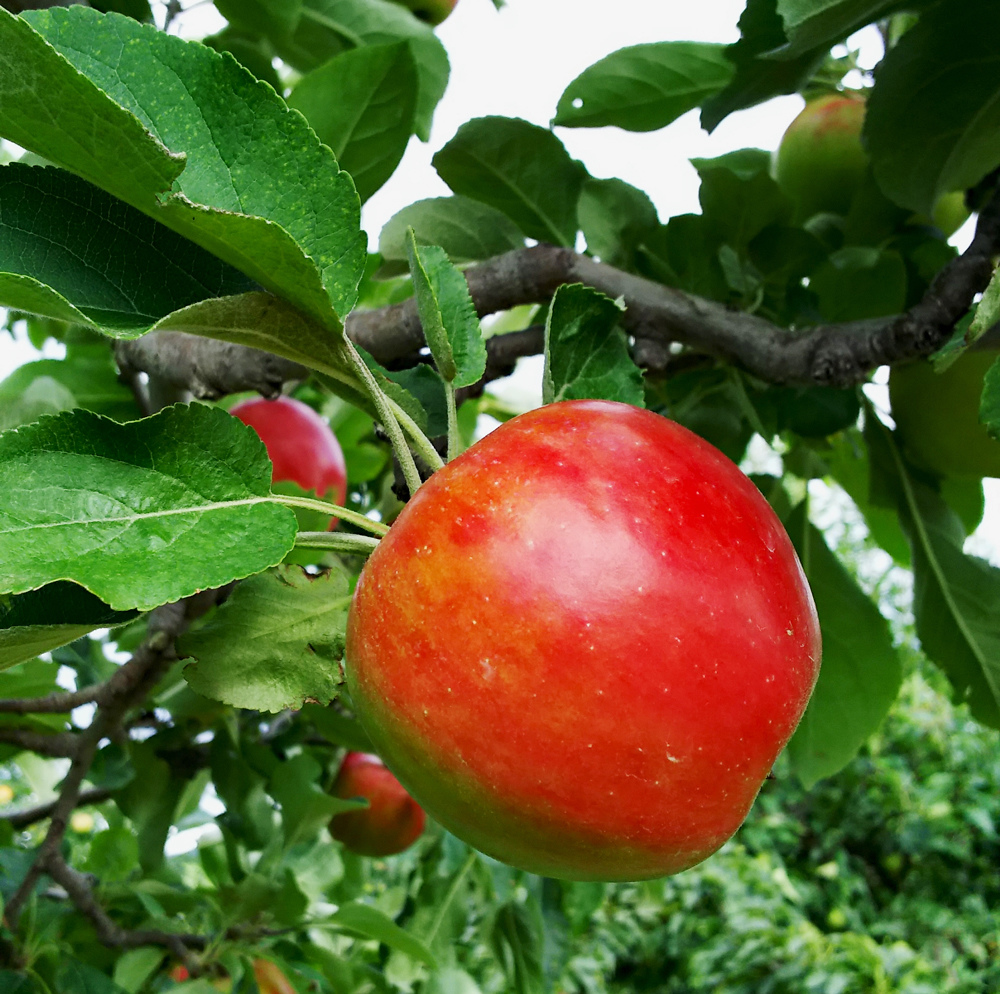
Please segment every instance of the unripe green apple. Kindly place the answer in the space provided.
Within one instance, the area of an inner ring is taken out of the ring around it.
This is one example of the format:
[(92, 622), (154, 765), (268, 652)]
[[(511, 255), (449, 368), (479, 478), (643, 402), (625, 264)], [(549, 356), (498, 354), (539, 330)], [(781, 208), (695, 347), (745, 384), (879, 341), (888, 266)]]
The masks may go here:
[(986, 349), (967, 351), (942, 373), (937, 373), (929, 360), (920, 360), (893, 367), (890, 374), (889, 387), (892, 412), (908, 455), (917, 464), (944, 476), (965, 477), (1000, 477), (1000, 443), (993, 439), (979, 419), (979, 409), (985, 374), (1000, 353)]
[(966, 205), (964, 191), (955, 191), (941, 195), (936, 202), (932, 210), (931, 219), (947, 238), (960, 228), (970, 216), (970, 211)]
[(868, 167), (868, 159), (860, 141), (865, 111), (864, 96), (839, 93), (827, 95), (811, 101), (791, 123), (783, 136), (775, 159), (775, 178), (779, 186), (795, 204), (797, 218), (802, 221), (819, 213), (846, 214), (854, 196), (860, 188)]
[(710, 856), (736, 831), (803, 712), (819, 668), (820, 636), (813, 601), (792, 545), (764, 497), (733, 463), (697, 435), (659, 415), (624, 404), (591, 399), (554, 403), (507, 421), (433, 475), (411, 499), (367, 562), (357, 585), (348, 619), (344, 665), (354, 708), (384, 761), (427, 812), (457, 836), (495, 858), (539, 874), (572, 879), (635, 880), (680, 871)]
[(396, 0), (396, 2), (409, 9), (419, 18), (433, 25), (439, 24), (447, 18), (457, 4), (457, 0)]

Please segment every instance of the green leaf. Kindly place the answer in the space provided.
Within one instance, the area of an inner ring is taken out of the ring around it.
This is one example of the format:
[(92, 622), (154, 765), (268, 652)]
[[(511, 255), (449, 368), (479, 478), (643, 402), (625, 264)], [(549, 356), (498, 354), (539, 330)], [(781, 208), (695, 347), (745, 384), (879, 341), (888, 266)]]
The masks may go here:
[(138, 862), (144, 872), (151, 873), (163, 863), (163, 848), (176, 815), (184, 788), (189, 778), (178, 774), (171, 765), (156, 753), (159, 736), (140, 742), (132, 742), (129, 747), (130, 757), (136, 775), (125, 787), (114, 795), (115, 802), (123, 813), (130, 819), (135, 830), (138, 846)]
[(13, 17), (0, 9), (0, 134), (84, 178), (190, 239), (331, 326), (352, 307), (365, 261), (365, 239), (359, 228), (359, 203), (351, 180), (299, 115), (231, 59), (200, 44), (190, 43), (118, 15), (104, 15), (77, 5)]
[(597, 180), (588, 178), (583, 186), (578, 204), (579, 222), (586, 240), (588, 251), (610, 265), (634, 271), (636, 250), (645, 237), (659, 227), (659, 221), (655, 207), (644, 192), (618, 179)]
[(376, 192), (391, 176), (402, 158), (414, 128), (418, 81), (417, 71), (409, 44), (399, 41), (395, 44), (369, 46), (348, 51), (335, 57), (302, 78), (288, 98), (288, 105), (302, 112), (323, 142), (332, 148), (341, 167), (352, 175), (362, 203)]
[(903, 312), (906, 304), (907, 276), (905, 263), (898, 252), (857, 246), (850, 246), (832, 253), (827, 261), (819, 266), (810, 278), (810, 288), (818, 297), (820, 314), (824, 321), (842, 322), (893, 315)]
[(877, 84), (869, 97), (863, 136), (880, 186), (893, 201), (929, 215), (936, 200), (944, 192), (972, 187), (1000, 163), (1000, 52), (993, 41), (1000, 31), (1000, 7), (991, 0), (967, 0), (961, 3), (938, 3), (924, 12), (916, 25), (888, 52), (879, 67)]
[(120, 424), (82, 410), (66, 412), (0, 435), (0, 590), (18, 594), (61, 579), (76, 581), (117, 610), (146, 609), (255, 573), (279, 562), (294, 544), (295, 516), (270, 498), (271, 466), (257, 433), (219, 409), (194, 405), (168, 408), (150, 419)]
[(384, 913), (369, 905), (358, 902), (352, 902), (342, 906), (329, 919), (332, 924), (378, 941), (393, 949), (398, 950), (434, 969), (437, 965), (436, 959), (424, 943), (398, 926)]
[(980, 421), (986, 425), (991, 435), (995, 438), (1000, 439), (1000, 358), (991, 365), (985, 376), (980, 409)]
[(152, 12), (148, 0), (91, 0), (90, 6), (103, 12), (117, 12), (141, 22), (149, 22), (153, 20)]
[(75, 994), (124, 994), (121, 988), (116, 984), (105, 974), (90, 965), (71, 959), (63, 957), (59, 968), (57, 989)]
[(438, 246), (418, 246), (411, 228), (408, 232), (407, 253), (422, 327), (437, 368), (445, 380), (457, 387), (470, 386), (482, 377), (486, 364), (486, 348), (476, 311), (464, 276), (450, 261), (445, 251)]
[(133, 337), (146, 331), (158, 319), (172, 311), (205, 298), (252, 290), (254, 282), (196, 245), (107, 193), (64, 170), (12, 163), (0, 168), (0, 304)]
[(832, 479), (841, 486), (855, 504), (863, 517), (873, 540), (900, 565), (908, 569), (911, 564), (909, 544), (902, 530), (894, 507), (889, 508), (871, 499), (871, 477), (868, 448), (858, 429), (852, 429), (828, 440), (828, 448), (821, 452), (823, 460), (829, 468)]
[(745, 250), (750, 241), (769, 225), (785, 223), (791, 219), (793, 204), (769, 174), (770, 155), (758, 149), (743, 149), (715, 159), (692, 159), (701, 179), (699, 198), (706, 224), (717, 240), (740, 250)]
[[(133, 420), (140, 415), (132, 392), (120, 382), (109, 351), (105, 349), (102, 355), (75, 355), (70, 352), (65, 360), (42, 359), (19, 366), (0, 385), (0, 431), (36, 420), (43, 414), (80, 407), (120, 420)], [(30, 416), (34, 408), (36, 416)]]
[(285, 88), (273, 64), (274, 50), (266, 38), (228, 26), (216, 34), (202, 39), (202, 43), (220, 52), (229, 52), (245, 68), (257, 78), (270, 84), (281, 95)]
[(909, 8), (910, 4), (902, 3), (898, 0), (777, 0), (777, 10), (782, 19), (789, 42), (775, 53), (778, 57), (789, 58), (820, 48), (828, 49), (865, 25), (873, 23), (892, 11), (901, 7)]
[(544, 988), (542, 965), (542, 943), (539, 923), (524, 904), (509, 900), (495, 911), (489, 937), (490, 945), (506, 976), (510, 989), (518, 994), (540, 994)]
[(139, 857), (138, 839), (131, 829), (122, 824), (96, 833), (91, 839), (89, 852), (83, 867), (85, 871), (93, 874), (103, 882), (111, 883), (124, 881), (132, 875), (137, 868)]
[(152, 330), (184, 332), (241, 344), (279, 355), (329, 375), (342, 384), (344, 389), (357, 392), (347, 398), (364, 406), (367, 400), (344, 354), (344, 342), (342, 334), (311, 318), (283, 299), (264, 292), (249, 292), (237, 296), (213, 298), (181, 309), (163, 318), (154, 325)]
[(644, 407), (642, 374), (629, 355), (627, 343), (619, 325), (624, 308), (623, 304), (580, 284), (563, 285), (556, 291), (550, 306), (545, 329), (545, 365), (543, 377), (544, 404), (567, 399), (589, 398), (613, 400)]
[(412, 228), (419, 245), (441, 245), (453, 263), (458, 264), (486, 259), (525, 246), (524, 236), (513, 222), (499, 210), (462, 195), (421, 200), (397, 212), (383, 227), (379, 239), (379, 252), (384, 260), (378, 276), (395, 276), (407, 271), (406, 231)]
[(272, 712), (301, 707), (305, 698), (327, 703), (337, 697), (340, 679), (339, 665), (350, 596), (345, 576), (334, 570), (315, 577), (307, 576), (299, 567), (288, 566), (254, 576), (240, 583), (208, 623), (179, 640), (179, 654), (198, 660), (183, 672), (195, 692), (240, 708)]
[(985, 332), (1000, 320), (1000, 269), (996, 269), (980, 300), (968, 330), (968, 340), (973, 341)]
[(0, 596), (0, 669), (69, 643), (95, 629), (120, 624), (135, 617), (136, 611), (116, 611), (85, 589), (73, 583), (58, 581), (22, 594)]
[(581, 163), (572, 159), (559, 139), (548, 130), (519, 119), (499, 117), (476, 118), (461, 126), (455, 136), (434, 156), (432, 163), (441, 177), (454, 192), (488, 204), (504, 213), (528, 236), (543, 242), (570, 247), (574, 246), (577, 232), (577, 203), (586, 172)]
[(166, 950), (151, 945), (125, 951), (117, 960), (114, 969), (114, 982), (129, 994), (138, 994), (146, 982), (159, 967), (167, 955)]
[(289, 35), (295, 30), (301, 16), (302, 0), (216, 0), (215, 5), (219, 11), (230, 23), (246, 30), (267, 36), (274, 35), (281, 37)]
[(368, 806), (366, 802), (361, 802), (357, 799), (343, 799), (335, 797), (321, 789), (320, 782), (324, 775), (323, 769), (310, 755), (302, 753), (280, 764), (275, 770), (268, 784), (268, 791), (282, 807), (282, 823), (286, 847), (315, 836), (318, 830), (327, 824), (335, 814)]
[(983, 560), (963, 553), (965, 530), (959, 518), (938, 494), (909, 474), (893, 435), (872, 415), (866, 417), (866, 439), (872, 452), (877, 454), (878, 477), (873, 482), (873, 494), (883, 503), (895, 503), (912, 548), (916, 629), (924, 653), (947, 674), (958, 700), (966, 701), (975, 719), (993, 727), (1000, 727), (1000, 570)]
[(450, 69), (446, 50), (430, 26), (417, 18), (402, 5), (384, 0), (304, 0), (297, 27), (290, 37), (274, 37), (274, 42), (282, 58), (300, 71), (307, 72), (316, 68), (333, 56), (359, 46), (384, 45), (404, 41), (409, 45), (419, 78), (416, 117), (416, 132), (423, 141), (429, 140), (434, 111), (446, 88)]
[(664, 127), (686, 112), (699, 106), (728, 83), (734, 71), (722, 45), (710, 43), (673, 41), (637, 45), (617, 50), (588, 68), (569, 85), (559, 99), (553, 125), (571, 127), (617, 126), (629, 131), (646, 132)]
[(713, 131), (723, 119), (735, 111), (759, 104), (777, 95), (796, 92), (802, 87), (828, 51), (826, 46), (806, 51), (792, 58), (781, 60), (771, 57), (770, 53), (783, 47), (787, 41), (782, 20), (777, 11), (777, 0), (749, 0), (739, 22), (741, 38), (727, 49), (727, 56), (736, 65), (732, 81), (719, 93), (704, 103), (701, 118), (702, 127), (709, 132)]
[(815, 600), (821, 628), (823, 653), (819, 677), (805, 714), (787, 748), (794, 771), (807, 788), (844, 767), (870, 735), (876, 731), (898, 693), (903, 671), (888, 625), (872, 601), (827, 546), (821, 533), (808, 521), (805, 502), (800, 503), (785, 523), (800, 559)]

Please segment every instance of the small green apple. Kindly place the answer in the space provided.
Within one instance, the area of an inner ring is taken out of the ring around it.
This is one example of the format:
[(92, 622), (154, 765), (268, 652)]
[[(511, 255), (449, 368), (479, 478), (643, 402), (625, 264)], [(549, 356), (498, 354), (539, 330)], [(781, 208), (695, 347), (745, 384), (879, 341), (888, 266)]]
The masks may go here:
[(938, 374), (929, 360), (921, 360), (894, 367), (890, 374), (889, 387), (892, 412), (908, 454), (914, 462), (943, 476), (964, 477), (1000, 477), (1000, 443), (993, 439), (979, 419), (979, 408), (985, 374), (1000, 353), (985, 349), (966, 352), (944, 372)]
[(450, 15), (457, 3), (457, 0), (395, 0), (401, 5), (408, 8), (420, 19), (434, 25), (440, 24)]
[(822, 212), (846, 214), (855, 194), (860, 188), (868, 167), (868, 159), (860, 141), (866, 102), (860, 94), (836, 93), (810, 101), (789, 126), (782, 139), (775, 160), (775, 178), (779, 186), (794, 202), (799, 220), (804, 220)]

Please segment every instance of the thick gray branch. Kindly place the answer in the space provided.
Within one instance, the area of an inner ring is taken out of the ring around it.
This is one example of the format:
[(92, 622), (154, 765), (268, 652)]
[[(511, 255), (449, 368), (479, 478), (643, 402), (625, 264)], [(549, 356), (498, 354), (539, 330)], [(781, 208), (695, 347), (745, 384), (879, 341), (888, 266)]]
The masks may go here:
[[(483, 316), (524, 304), (546, 303), (561, 284), (580, 282), (626, 302), (623, 326), (635, 340), (639, 363), (656, 368), (666, 364), (669, 344), (678, 343), (738, 365), (768, 383), (849, 386), (863, 381), (877, 366), (931, 353), (941, 346), (992, 274), (992, 257), (1000, 248), (1000, 198), (995, 198), (980, 215), (976, 235), (967, 251), (940, 270), (924, 298), (904, 315), (789, 331), (762, 318), (611, 267), (568, 249), (542, 245), (510, 252), (469, 268), (465, 273), (477, 312)], [(145, 370), (205, 398), (251, 389), (269, 396), (278, 394), (284, 381), (303, 378), (308, 372), (301, 366), (255, 350), (178, 333), (159, 332), (116, 347), (124, 371)], [(425, 342), (414, 299), (380, 309), (352, 313), (346, 323), (347, 334), (384, 364), (412, 364)], [(518, 356), (541, 352), (542, 338), (538, 328), (489, 340), (491, 364), (485, 380), (504, 375)]]

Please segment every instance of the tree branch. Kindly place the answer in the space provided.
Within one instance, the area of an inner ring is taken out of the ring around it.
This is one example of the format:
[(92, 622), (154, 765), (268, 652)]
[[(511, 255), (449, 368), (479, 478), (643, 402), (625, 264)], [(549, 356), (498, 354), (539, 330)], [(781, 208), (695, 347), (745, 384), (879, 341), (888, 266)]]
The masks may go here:
[[(82, 785), (101, 740), (114, 734), (129, 708), (143, 700), (175, 658), (174, 641), (187, 628), (188, 618), (187, 606), (193, 599), (157, 608), (150, 616), (147, 638), (128, 662), (121, 666), (101, 687), (97, 696), (98, 709), (90, 726), (75, 736), (71, 767), (62, 784), (59, 798), (52, 806), (48, 831), (26, 876), (6, 905), (5, 916), (9, 927), (15, 929), (23, 907), (40, 876), (48, 871), (59, 854), (70, 816), (79, 803)], [(55, 736), (40, 736), (49, 740)]]
[[(1000, 197), (994, 197), (981, 213), (972, 245), (939, 272), (921, 302), (899, 316), (789, 330), (753, 315), (623, 271), (565, 248), (544, 245), (508, 252), (464, 271), (478, 315), (483, 316), (524, 304), (548, 302), (560, 284), (580, 282), (626, 302), (623, 327), (634, 338), (636, 359), (651, 368), (664, 369), (670, 358), (668, 346), (675, 342), (735, 364), (767, 382), (781, 384), (848, 386), (863, 382), (876, 367), (928, 354), (939, 348), (991, 278), (993, 255), (1000, 251)], [(285, 381), (304, 378), (309, 372), (302, 366), (256, 350), (180, 333), (159, 332), (115, 345), (124, 372), (141, 369), (191, 390), (197, 397), (212, 398), (244, 390), (256, 390), (267, 396), (276, 396)], [(414, 298), (388, 307), (351, 313), (346, 322), (348, 336), (386, 365), (414, 364), (425, 342)], [(539, 353), (543, 346), (542, 329), (535, 328), (493, 338), (487, 343), (490, 362), (484, 383), (507, 373), (519, 356)]]
[(98, 698), (102, 685), (96, 684), (77, 691), (69, 691), (55, 692), (42, 697), (30, 698), (0, 699), (0, 713), (28, 714), (37, 713), (64, 713), (69, 712), (82, 705), (94, 702)]
[[(6, 814), (0, 814), (0, 821), (4, 821), (17, 831), (50, 817), (59, 801), (58, 797), (56, 800), (30, 808)], [(80, 792), (76, 802), (75, 808), (97, 804), (109, 799), (112, 795), (112, 791), (105, 788), (95, 788), (90, 790)]]
[(305, 379), (310, 372), (299, 364), (257, 349), (184, 333), (159, 331), (150, 333), (132, 341), (115, 342), (115, 356), (123, 377), (128, 381), (140, 370), (176, 388), (186, 390), (199, 399), (216, 399), (231, 393), (254, 390), (266, 397), (278, 397), (284, 381)]
[(81, 742), (81, 735), (72, 732), (54, 733), (41, 733), (30, 729), (0, 726), (0, 743), (15, 745), (27, 751), (54, 758), (72, 758), (76, 756)]

